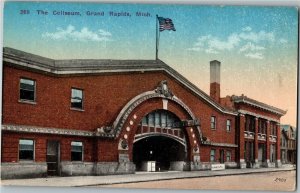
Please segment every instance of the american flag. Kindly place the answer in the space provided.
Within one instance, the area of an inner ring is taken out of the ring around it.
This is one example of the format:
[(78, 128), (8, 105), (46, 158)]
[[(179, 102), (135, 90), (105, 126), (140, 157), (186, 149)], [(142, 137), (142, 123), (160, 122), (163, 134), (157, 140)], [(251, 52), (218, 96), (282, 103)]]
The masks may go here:
[(171, 30), (176, 31), (176, 29), (175, 28), (172, 20), (168, 18), (158, 17), (159, 25), (159, 30), (160, 32), (166, 30)]

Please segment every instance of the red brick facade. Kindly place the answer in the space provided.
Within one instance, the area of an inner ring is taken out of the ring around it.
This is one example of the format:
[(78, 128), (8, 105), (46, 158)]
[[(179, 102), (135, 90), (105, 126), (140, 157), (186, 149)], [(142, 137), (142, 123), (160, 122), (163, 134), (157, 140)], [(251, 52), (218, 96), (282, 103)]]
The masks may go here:
[[(228, 97), (224, 99), (219, 99), (219, 104), (215, 103), (209, 96), (198, 91), (201, 96), (174, 77), (172, 73), (162, 70), (132, 72), (128, 71), (104, 73), (55, 74), (20, 66), (16, 63), (12, 63), (4, 60), (3, 69), (3, 111), (2, 124), (8, 129), (10, 125), (19, 127), (18, 132), (7, 129), (2, 129), (2, 163), (18, 163), (19, 139), (34, 139), (34, 162), (46, 162), (47, 146), (47, 141), (56, 139), (59, 143), (60, 162), (71, 162), (71, 141), (79, 141), (83, 142), (83, 162), (101, 163), (106, 162), (120, 162), (120, 155), (127, 154), (130, 162), (132, 162), (134, 140), (139, 128), (142, 118), (155, 110), (164, 109), (174, 114), (181, 120), (192, 120), (196, 118), (200, 121), (200, 126), (188, 126), (183, 128), (187, 149), (187, 160), (192, 166), (200, 170), (206, 167), (196, 166), (195, 160), (203, 164), (210, 163), (211, 149), (216, 150), (215, 159), (216, 164), (220, 162), (220, 152), (224, 151), (223, 157), (226, 161), (226, 152), (231, 152), (230, 162), (237, 167), (242, 160), (243, 163), (245, 136), (245, 114), (237, 112), (240, 110), (271, 118), (279, 121), (281, 115), (241, 103), (236, 103)], [(159, 84), (163, 79), (167, 82), (168, 88), (176, 98), (176, 100), (163, 96), (150, 97), (137, 105), (130, 112), (125, 108), (134, 98), (142, 94), (157, 89)], [(20, 84), (20, 78), (26, 78), (36, 81), (35, 102), (24, 102), (19, 100)], [(94, 133), (90, 136), (66, 134), (61, 135), (49, 132), (41, 133), (22, 132), (22, 127), (52, 128), (57, 130), (84, 131)], [(96, 136), (99, 128), (110, 127), (115, 124), (118, 116), (122, 114), (122, 108), (129, 112), (124, 119), (120, 131), (113, 135), (105, 137)], [(70, 107), (71, 88), (83, 89), (83, 110), (75, 110)], [(258, 126), (256, 122), (255, 125), (255, 159), (258, 157)], [(211, 116), (216, 117), (216, 129), (211, 129)], [(128, 148), (120, 149), (121, 140), (127, 141)], [(277, 160), (280, 159), (280, 149), (277, 140)], [(266, 157), (270, 156), (269, 148), (267, 148)], [(276, 135), (280, 140), (280, 128)], [(164, 106), (164, 100), (167, 100), (167, 107)], [(270, 147), (268, 139), (265, 146)], [(268, 123), (267, 137), (269, 132), (269, 121)], [(220, 96), (220, 89), (216, 95)], [(227, 122), (231, 123), (228, 128)], [(227, 108), (230, 106), (235, 108)]]

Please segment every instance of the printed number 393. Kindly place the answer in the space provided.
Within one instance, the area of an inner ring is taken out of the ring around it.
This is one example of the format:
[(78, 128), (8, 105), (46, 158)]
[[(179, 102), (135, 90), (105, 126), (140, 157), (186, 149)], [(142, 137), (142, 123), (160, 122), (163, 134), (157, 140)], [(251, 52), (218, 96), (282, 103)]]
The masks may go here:
[(28, 10), (20, 10), (20, 14), (30, 14), (30, 11)]

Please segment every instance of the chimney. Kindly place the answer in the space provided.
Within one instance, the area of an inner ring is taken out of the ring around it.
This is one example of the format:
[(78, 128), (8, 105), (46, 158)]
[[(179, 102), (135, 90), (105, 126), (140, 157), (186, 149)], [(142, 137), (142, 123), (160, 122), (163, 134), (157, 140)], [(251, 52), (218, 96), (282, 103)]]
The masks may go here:
[(219, 61), (215, 60), (214, 60), (210, 62), (210, 95), (215, 102), (220, 103), (220, 67), (221, 63)]

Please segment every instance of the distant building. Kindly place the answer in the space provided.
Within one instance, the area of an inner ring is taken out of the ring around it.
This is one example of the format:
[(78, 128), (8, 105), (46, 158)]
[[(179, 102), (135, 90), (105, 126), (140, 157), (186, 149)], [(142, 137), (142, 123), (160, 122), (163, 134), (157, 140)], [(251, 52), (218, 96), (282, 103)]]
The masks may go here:
[(161, 60), (54, 60), (10, 48), (4, 48), (3, 57), (3, 91), (2, 116), (1, 173), (3, 178), (13, 178), (36, 177), (54, 175), (62, 176), (119, 174), (130, 173), (141, 170), (153, 171), (184, 170), (206, 170), (214, 168), (239, 168), (280, 167), (280, 118), (287, 112), (280, 109), (244, 96), (229, 96), (221, 98), (220, 73), (221, 63), (215, 60), (210, 62), (210, 95), (207, 94)]
[(296, 140), (297, 136), (296, 128), (291, 126), (292, 125), (281, 125), (281, 140), (280, 144), (281, 148), (281, 160), (283, 164), (289, 164), (287, 163), (294, 164), (295, 164), (297, 160), (296, 159), (297, 148), (297, 144)]

